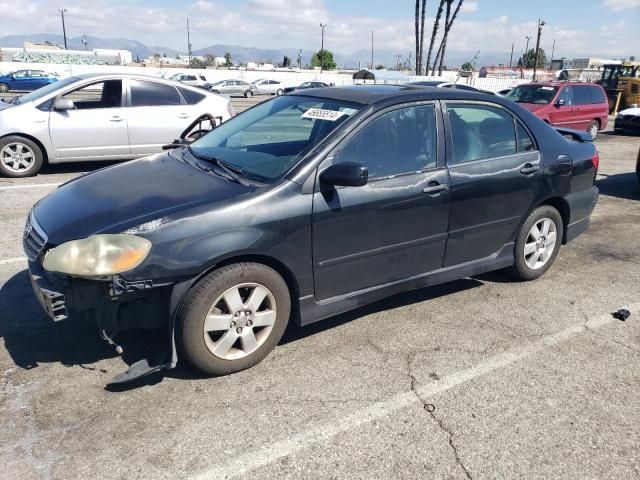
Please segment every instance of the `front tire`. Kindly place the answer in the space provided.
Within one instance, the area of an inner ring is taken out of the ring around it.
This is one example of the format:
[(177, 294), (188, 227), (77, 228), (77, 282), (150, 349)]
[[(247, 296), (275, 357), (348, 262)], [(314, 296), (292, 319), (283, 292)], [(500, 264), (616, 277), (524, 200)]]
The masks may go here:
[(276, 271), (264, 265), (255, 263), (239, 263), (226, 266), (212, 272), (197, 283), (189, 292), (177, 320), (179, 346), (186, 359), (195, 367), (210, 375), (226, 375), (252, 367), (264, 359), (278, 344), (288, 324), (291, 308), (290, 294), (285, 281)]
[(0, 174), (8, 177), (17, 178), (29, 177), (36, 174), (42, 166), (44, 160), (42, 151), (38, 145), (32, 141), (26, 138), (18, 136), (8, 136), (0, 139)]
[(276, 92), (277, 97), (278, 96), (281, 96), (284, 92), (283, 93), (283, 89), (278, 89)]
[(245, 98), (249, 98), (253, 96), (253, 94), (250, 90), (246, 90), (248, 91), (245, 91), (244, 96)]
[(0, 93), (5, 93), (9, 91), (9, 85), (6, 83), (0, 83)]
[(564, 230), (562, 216), (553, 206), (544, 205), (535, 209), (523, 223), (516, 239), (515, 250), (515, 263), (513, 267), (513, 273), (516, 278), (523, 281), (528, 281), (536, 279), (543, 275), (552, 265), (558, 253), (562, 240)]

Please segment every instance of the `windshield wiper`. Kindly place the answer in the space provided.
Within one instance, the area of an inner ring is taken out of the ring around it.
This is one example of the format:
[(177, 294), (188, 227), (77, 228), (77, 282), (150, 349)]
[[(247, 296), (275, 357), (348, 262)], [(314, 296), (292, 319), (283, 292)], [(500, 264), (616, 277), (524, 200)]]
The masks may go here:
[(243, 184), (240, 175), (244, 172), (241, 168), (227, 163), (217, 157), (204, 154), (195, 151), (189, 146), (187, 149), (191, 155), (199, 159), (204, 160), (210, 162), (214, 164), (224, 172), (232, 181)]

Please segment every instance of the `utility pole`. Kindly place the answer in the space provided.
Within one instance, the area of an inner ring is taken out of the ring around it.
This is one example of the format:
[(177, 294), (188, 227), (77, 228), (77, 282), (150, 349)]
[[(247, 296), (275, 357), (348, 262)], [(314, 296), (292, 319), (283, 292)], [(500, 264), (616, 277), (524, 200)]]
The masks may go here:
[(371, 65), (370, 69), (373, 70), (374, 68), (374, 32), (372, 29), (371, 34)]
[[(526, 42), (525, 53), (523, 59), (523, 61), (527, 59), (528, 52), (529, 42), (531, 38), (530, 36), (526, 36)], [(524, 68), (528, 68), (526, 64), (525, 63)]]
[(187, 25), (187, 29), (188, 57), (188, 64), (189, 62), (188, 68), (191, 68), (192, 60), (192, 46), (190, 42), (190, 33), (189, 22), (189, 18), (187, 17), (186, 21)]
[(324, 64), (324, 56), (325, 58), (324, 49), (324, 31), (327, 24), (324, 24), (320, 23), (321, 31), (321, 40), (320, 61), (321, 65), (320, 68), (320, 72), (322, 75)]
[(515, 43), (513, 41), (512, 46), (510, 60), (509, 65), (510, 70), (512, 67), (513, 56)]
[(399, 71), (400, 64), (400, 60), (402, 56), (403, 55), (397, 54), (396, 55), (396, 70)]
[(556, 42), (556, 41), (554, 38), (553, 43), (551, 58), (551, 63), (554, 59), (554, 57)]
[(86, 35), (84, 35), (81, 40), (82, 44), (83, 43), (85, 51), (88, 51), (88, 43), (86, 39)]
[(409, 51), (408, 57), (408, 61), (407, 68), (410, 72), (411, 70), (411, 53), (413, 52)]
[(535, 58), (534, 68), (533, 75), (533, 81), (536, 81), (536, 74), (539, 57), (539, 53), (540, 43), (542, 32), (542, 28), (545, 24), (544, 20), (539, 19), (538, 22), (538, 29), (536, 45)]
[(67, 10), (66, 8), (62, 8), (64, 9), (59, 9), (60, 15), (61, 13), (63, 31), (64, 45), (66, 51), (68, 49), (67, 45), (67, 41), (65, 24), (65, 20), (64, 15)]

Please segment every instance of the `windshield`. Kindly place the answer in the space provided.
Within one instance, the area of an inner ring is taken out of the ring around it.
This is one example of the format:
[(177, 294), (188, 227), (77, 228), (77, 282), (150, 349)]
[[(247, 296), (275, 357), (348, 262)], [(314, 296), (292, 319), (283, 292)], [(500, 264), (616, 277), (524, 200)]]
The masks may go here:
[(31, 101), (35, 101), (43, 97), (79, 80), (79, 77), (67, 77), (67, 78), (50, 84), (42, 87), (30, 93), (24, 95), (20, 97), (16, 102), (18, 104), (23, 104)]
[(216, 158), (239, 171), (244, 175), (262, 182), (269, 182), (281, 176), (288, 171), (313, 147), (357, 111), (362, 105), (338, 100), (287, 95), (262, 103), (224, 123), (205, 136), (193, 143), (191, 147), (195, 154)]
[(522, 85), (515, 88), (504, 97), (508, 99), (520, 103), (543, 104), (549, 104), (553, 100), (559, 88), (555, 87), (542, 85)]

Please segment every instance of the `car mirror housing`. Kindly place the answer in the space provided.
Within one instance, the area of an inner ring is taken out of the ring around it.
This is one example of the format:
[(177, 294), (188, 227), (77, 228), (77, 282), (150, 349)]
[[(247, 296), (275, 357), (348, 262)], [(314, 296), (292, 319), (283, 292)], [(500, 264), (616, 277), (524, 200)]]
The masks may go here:
[(366, 185), (368, 181), (368, 168), (361, 164), (353, 162), (345, 162), (332, 165), (322, 172), (320, 176), (320, 182), (325, 185), (340, 186), (352, 186), (357, 187)]
[(565, 105), (565, 100), (563, 99), (559, 99), (555, 102), (555, 106), (558, 107), (560, 107)]
[(55, 101), (54, 106), (54, 110), (60, 111), (64, 111), (71, 110), (75, 109), (75, 105), (73, 101), (68, 99), (60, 98), (59, 98)]

